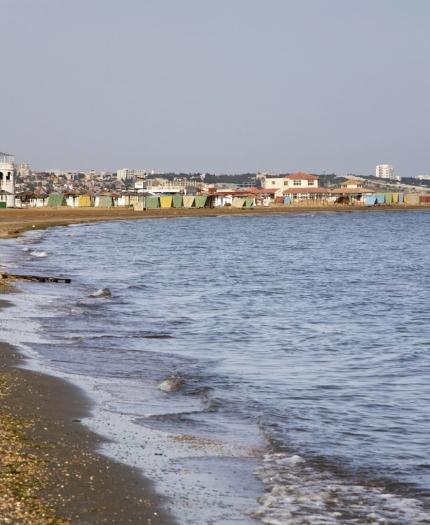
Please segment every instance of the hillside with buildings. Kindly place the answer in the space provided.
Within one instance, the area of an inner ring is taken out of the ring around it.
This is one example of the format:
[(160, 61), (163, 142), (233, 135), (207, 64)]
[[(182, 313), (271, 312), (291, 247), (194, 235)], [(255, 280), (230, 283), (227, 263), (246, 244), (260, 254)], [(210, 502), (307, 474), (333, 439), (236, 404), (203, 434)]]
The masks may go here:
[[(422, 176), (412, 179), (404, 179), (396, 175), (392, 165), (378, 165), (374, 175), (354, 175), (340, 176), (334, 173), (321, 175), (301, 172), (279, 174), (263, 173), (225, 174), (195, 173), (157, 173), (152, 171), (123, 168), (115, 171), (95, 171), (52, 170), (40, 171), (32, 170), (28, 163), (16, 163), (13, 155), (0, 153), (0, 207), (36, 207), (65, 205), (73, 207), (92, 206), (134, 206), (142, 210), (151, 202), (153, 207), (174, 206), (173, 196), (177, 196), (176, 201), (181, 197), (181, 206), (190, 201), (190, 197), (205, 197), (204, 206), (251, 206), (279, 204), (346, 204), (350, 205), (392, 203), (403, 199), (403, 195), (416, 195), (405, 199), (415, 203), (426, 201), (430, 188), (430, 177)], [(381, 197), (392, 193), (393, 197)], [(161, 197), (172, 197), (166, 200)], [(192, 206), (196, 206), (194, 199)]]

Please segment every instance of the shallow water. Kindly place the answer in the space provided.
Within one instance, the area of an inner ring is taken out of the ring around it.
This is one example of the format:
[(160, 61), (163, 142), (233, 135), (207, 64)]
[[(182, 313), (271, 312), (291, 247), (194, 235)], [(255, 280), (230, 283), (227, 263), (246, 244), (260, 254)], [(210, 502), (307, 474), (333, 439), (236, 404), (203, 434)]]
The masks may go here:
[[(3, 242), (0, 262), (15, 270), (71, 276), (72, 286), (24, 284), (15, 299), (20, 316), (12, 308), (5, 311), (1, 330), (53, 372), (74, 379), (98, 402), (90, 426), (116, 439), (104, 451), (126, 462), (140, 466), (155, 481), (181, 523), (361, 524), (366, 523), (411, 524), (428, 523), (430, 479), (430, 360), (429, 251), (430, 212), (407, 212), (180, 219), (104, 223), (28, 233), (23, 240)], [(180, 378), (178, 391), (165, 392), (156, 387), (168, 377)], [(90, 297), (95, 291), (108, 287), (112, 296)]]

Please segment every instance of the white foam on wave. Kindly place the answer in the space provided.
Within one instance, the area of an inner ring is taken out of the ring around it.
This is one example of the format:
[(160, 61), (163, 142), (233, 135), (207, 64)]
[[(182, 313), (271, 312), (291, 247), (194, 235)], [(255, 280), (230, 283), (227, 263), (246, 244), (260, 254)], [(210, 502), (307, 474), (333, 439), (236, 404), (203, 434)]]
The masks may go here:
[(47, 257), (48, 255), (46, 251), (40, 251), (34, 250), (29, 252), (31, 256), (41, 258)]
[(354, 525), (367, 523), (378, 525), (394, 524), (399, 525), (414, 525), (430, 523), (428, 513), (418, 500), (386, 492), (383, 488), (373, 487), (358, 483), (349, 485), (345, 479), (338, 479), (326, 471), (320, 471), (310, 465), (301, 457), (296, 455), (290, 456), (284, 453), (270, 453), (265, 456), (262, 465), (256, 473), (263, 483), (266, 489), (264, 496), (259, 499), (259, 507), (251, 513), (253, 517), (268, 525)]

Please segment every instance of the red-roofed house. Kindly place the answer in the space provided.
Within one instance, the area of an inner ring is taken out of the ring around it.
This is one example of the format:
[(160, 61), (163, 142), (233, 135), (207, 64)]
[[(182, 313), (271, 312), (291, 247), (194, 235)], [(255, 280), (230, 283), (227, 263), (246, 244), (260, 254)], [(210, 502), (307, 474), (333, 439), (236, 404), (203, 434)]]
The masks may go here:
[(287, 176), (284, 179), (284, 185), (285, 189), (288, 188), (318, 188), (318, 178), (317, 176), (302, 172), (298, 172)]
[(284, 202), (304, 201), (308, 200), (317, 201), (327, 201), (330, 193), (328, 189), (324, 188), (319, 188), (317, 176), (302, 172), (297, 172), (285, 177), (284, 194), (285, 198)]
[(266, 176), (261, 179), (263, 189), (270, 189), (285, 190), (289, 188), (318, 188), (318, 178), (317, 176), (302, 172), (297, 172), (286, 176), (270, 177)]

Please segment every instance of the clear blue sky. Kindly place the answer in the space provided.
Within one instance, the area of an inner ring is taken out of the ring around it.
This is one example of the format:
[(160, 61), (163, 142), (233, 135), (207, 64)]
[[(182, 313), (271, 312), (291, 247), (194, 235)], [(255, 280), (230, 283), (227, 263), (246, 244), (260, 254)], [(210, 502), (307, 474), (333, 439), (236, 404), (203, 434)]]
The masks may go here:
[(113, 169), (122, 167), (181, 171), (238, 172), (265, 170), (276, 172), (297, 170), (372, 173), (377, 163), (392, 163), (402, 176), (430, 173), (430, 0), (0, 0), (0, 41), (1, 63), (0, 100), (0, 150), (10, 151), (36, 168)]

